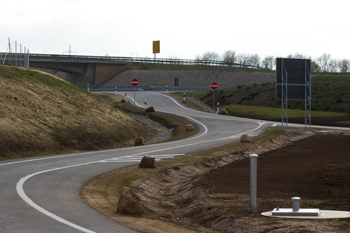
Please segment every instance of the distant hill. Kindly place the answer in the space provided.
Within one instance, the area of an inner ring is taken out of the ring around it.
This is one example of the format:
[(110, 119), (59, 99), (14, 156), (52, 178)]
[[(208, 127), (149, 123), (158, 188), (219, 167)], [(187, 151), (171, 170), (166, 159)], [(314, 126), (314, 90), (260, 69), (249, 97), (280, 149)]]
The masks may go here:
[(7, 66), (0, 66), (0, 144), (0, 159), (6, 159), (40, 155), (93, 150), (122, 147), (132, 145), (136, 137), (143, 136), (146, 140), (157, 133), (131, 118), (127, 115), (105, 103), (101, 100), (77, 87), (55, 77), (32, 70)]

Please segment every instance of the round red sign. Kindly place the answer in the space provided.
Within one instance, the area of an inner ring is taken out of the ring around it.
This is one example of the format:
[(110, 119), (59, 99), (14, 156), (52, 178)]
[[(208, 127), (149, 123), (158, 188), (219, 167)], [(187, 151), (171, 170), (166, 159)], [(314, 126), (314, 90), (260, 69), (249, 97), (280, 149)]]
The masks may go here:
[(216, 82), (212, 82), (210, 85), (211, 89), (216, 90), (218, 88), (218, 84)]
[(138, 79), (134, 79), (136, 78), (132, 79), (131, 83), (133, 86), (137, 86), (138, 84)]

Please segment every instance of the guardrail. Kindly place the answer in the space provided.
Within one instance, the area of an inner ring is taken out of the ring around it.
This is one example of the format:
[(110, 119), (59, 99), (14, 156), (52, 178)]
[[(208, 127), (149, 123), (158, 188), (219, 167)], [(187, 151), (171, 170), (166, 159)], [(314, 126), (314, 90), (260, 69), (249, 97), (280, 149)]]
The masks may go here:
[[(73, 60), (77, 62), (123, 62), (128, 63), (132, 62), (151, 63), (171, 64), (192, 65), (218, 66), (228, 66), (249, 68), (258, 69), (265, 69), (258, 66), (248, 65), (243, 64), (239, 63), (230, 63), (223, 61), (207, 60), (185, 59), (158, 58), (129, 57), (104, 56), (99, 56), (77, 55), (70, 55), (48, 54), (29, 54), (29, 59), (37, 61), (38, 60), (47, 60), (51, 59), (63, 61), (61, 60)], [(9, 57), (15, 56), (16, 53), (4, 53), (0, 52), (0, 57), (2, 58), (7, 56), (8, 59), (12, 59)]]
[[(134, 91), (149, 91), (168, 92), (166, 91), (173, 92), (186, 92), (205, 91), (212, 91), (212, 90), (209, 86), (207, 87), (163, 87), (143, 86), (138, 86), (134, 88), (133, 86), (93, 86), (89, 87), (85, 86), (80, 86), (80, 88), (86, 91), (108, 91), (112, 92), (117, 91), (117, 92)], [(215, 90), (221, 90), (229, 87), (219, 87), (219, 88)]]

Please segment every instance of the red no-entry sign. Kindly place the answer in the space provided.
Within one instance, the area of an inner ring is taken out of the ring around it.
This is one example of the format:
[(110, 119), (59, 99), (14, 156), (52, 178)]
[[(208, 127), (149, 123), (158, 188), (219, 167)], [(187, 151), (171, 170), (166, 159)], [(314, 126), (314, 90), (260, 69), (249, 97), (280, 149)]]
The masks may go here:
[(132, 79), (131, 83), (133, 86), (137, 86), (138, 84), (138, 79), (134, 79), (136, 78)]
[(212, 90), (216, 90), (218, 88), (218, 84), (216, 82), (212, 82), (210, 85), (210, 86)]

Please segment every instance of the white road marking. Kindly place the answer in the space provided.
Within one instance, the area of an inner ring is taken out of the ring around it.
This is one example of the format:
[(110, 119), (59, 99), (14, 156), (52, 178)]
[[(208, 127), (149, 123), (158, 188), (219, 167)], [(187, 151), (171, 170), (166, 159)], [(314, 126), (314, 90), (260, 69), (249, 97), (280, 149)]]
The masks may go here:
[[(109, 159), (103, 160), (99, 162), (140, 162), (144, 155), (128, 155), (130, 156), (125, 156)], [(163, 159), (173, 158), (177, 156), (181, 156), (185, 154), (169, 154), (167, 155), (147, 155), (150, 156), (155, 157), (155, 160), (158, 161), (162, 160)]]
[[(24, 201), (37, 210), (47, 216), (53, 219), (66, 225), (84, 232), (92, 233), (93, 231), (90, 230), (77, 225), (66, 220), (44, 209), (35, 203), (28, 197), (24, 191), (23, 186), (26, 181), (34, 176), (48, 172), (71, 168), (81, 166), (87, 165), (99, 162), (110, 162), (114, 159), (108, 159), (106, 160), (101, 160), (85, 163), (67, 166), (46, 170), (30, 174), (20, 179), (16, 186), (16, 190), (18, 194)], [(137, 156), (169, 150), (179, 148), (201, 144), (220, 140), (227, 139), (239, 136), (237, 135), (233, 135), (230, 137), (228, 137), (211, 140), (204, 141), (192, 143), (186, 145), (182, 145), (155, 150), (136, 154), (128, 156), (123, 157), (128, 159), (124, 160), (130, 162), (139, 161)], [(190, 117), (178, 114), (176, 115), (182, 116), (188, 118), (197, 123), (203, 126), (205, 132), (198, 136), (187, 139), (188, 140), (192, 140), (199, 137), (205, 135), (208, 131), (207, 127), (202, 123)], [(72, 156), (74, 156), (83, 154), (100, 153), (103, 151), (98, 151), (96, 152), (89, 152), (78, 154), (67, 155), (52, 157), (54, 158)], [(256, 130), (260, 128), (263, 125), (258, 121), (259, 126), (252, 130), (250, 130), (238, 135), (247, 134)], [(28, 160), (26, 162), (46, 159), (50, 158), (41, 158), (39, 159)], [(9, 163), (5, 164), (1, 164), (2, 166), (21, 162), (23, 161)], [(117, 160), (120, 158), (116, 157), (115, 160)], [(175, 143), (175, 141), (170, 143), (168, 144)], [(177, 103), (174, 99), (173, 102)], [(125, 161), (121, 160), (118, 162)], [(164, 156), (168, 158), (170, 157)], [(161, 159), (161, 157), (158, 158)]]
[(16, 190), (18, 194), (24, 201), (37, 210), (47, 216), (53, 219), (66, 225), (86, 233), (94, 233), (94, 232), (90, 230), (77, 225), (66, 220), (44, 209), (32, 201), (25, 193), (23, 189), (23, 184), (30, 178), (37, 175), (48, 172), (53, 171), (61, 170), (62, 169), (74, 167), (91, 164), (97, 162), (89, 162), (91, 163), (86, 163), (82, 164), (74, 165), (58, 168), (46, 170), (30, 174), (20, 179), (16, 186)]
[[(38, 172), (27, 175), (27, 176), (20, 179), (16, 186), (16, 190), (19, 196), (27, 203), (34, 208), (40, 212), (53, 219), (66, 225), (84, 232), (86, 232), (90, 233), (94, 231), (92, 231), (77, 225), (66, 220), (44, 209), (35, 203), (28, 197), (24, 191), (23, 186), (26, 181), (34, 176), (48, 172), (60, 170), (70, 168), (87, 165), (99, 162), (104, 162), (104, 160), (99, 160), (97, 161), (67, 166), (51, 169)], [(185, 145), (181, 145), (173, 147), (160, 149), (152, 151), (144, 152), (128, 156), (130, 157), (154, 153), (162, 151), (174, 149), (179, 148), (206, 143), (214, 141), (222, 140), (223, 139), (227, 139), (228, 137), (224, 138), (223, 138), (205, 141), (193, 143)], [(240, 134), (239, 135), (251, 132), (256, 130), (262, 126), (263, 125), (259, 123), (258, 127), (252, 130), (250, 130)]]

